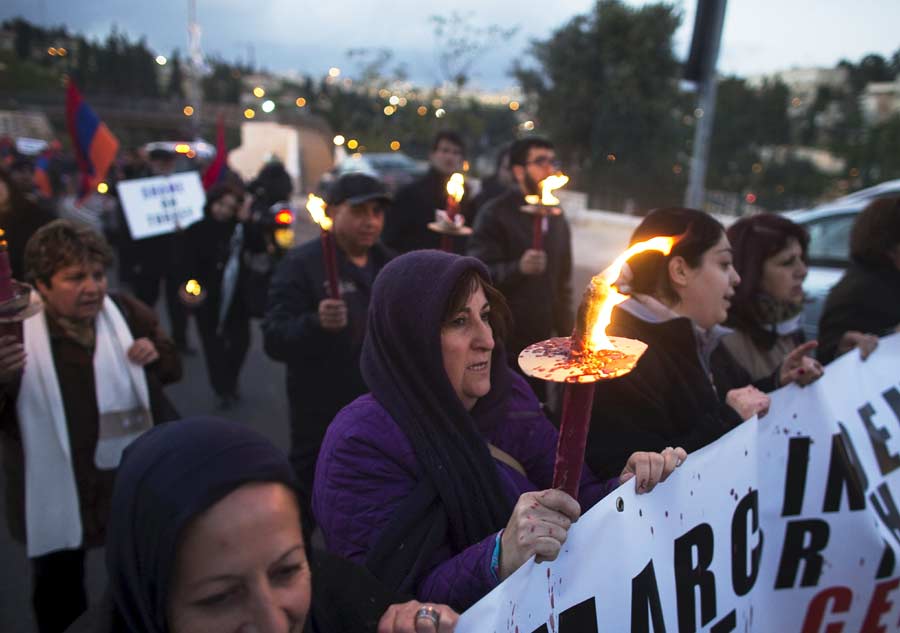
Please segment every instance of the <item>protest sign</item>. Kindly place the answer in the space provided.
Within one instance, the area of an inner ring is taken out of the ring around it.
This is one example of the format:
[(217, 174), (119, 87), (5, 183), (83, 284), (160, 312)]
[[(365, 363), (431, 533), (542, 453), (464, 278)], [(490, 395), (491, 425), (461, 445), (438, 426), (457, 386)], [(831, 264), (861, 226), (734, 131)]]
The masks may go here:
[(202, 219), (205, 194), (197, 171), (171, 175), (122, 181), (118, 183), (117, 189), (132, 239), (137, 240), (173, 232), (178, 228), (184, 228)]
[(871, 633), (900, 630), (900, 580), (896, 554), (900, 543), (900, 334), (882, 340), (877, 351), (864, 363), (855, 350), (829, 365), (823, 378), (804, 389), (792, 384), (772, 394), (771, 410), (762, 420), (750, 419), (713, 444), (693, 454), (667, 481), (647, 495), (635, 495), (633, 482), (626, 483), (595, 506), (574, 525), (557, 561), (526, 564), (461, 617), (456, 633), (493, 631), (515, 633), (593, 633), (597, 631), (712, 632)]

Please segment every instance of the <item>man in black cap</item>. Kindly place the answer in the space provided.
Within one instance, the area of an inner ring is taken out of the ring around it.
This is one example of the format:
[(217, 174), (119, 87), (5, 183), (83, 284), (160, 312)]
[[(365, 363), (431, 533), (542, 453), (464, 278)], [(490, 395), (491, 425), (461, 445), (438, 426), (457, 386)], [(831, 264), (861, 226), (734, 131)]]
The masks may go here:
[(394, 254), (378, 241), (384, 224), (384, 213), (391, 200), (384, 184), (367, 174), (351, 173), (343, 176), (333, 184), (327, 197), (327, 213), (333, 220), (333, 234), (336, 244), (340, 299), (329, 298), (321, 241), (318, 237), (289, 251), (276, 270), (270, 285), (266, 314), (262, 325), (265, 349), (270, 358), (287, 363), (287, 389), (291, 422), (291, 460), (301, 484), (301, 514), (307, 535), (312, 529), (312, 515), (309, 505), (316, 459), (327, 426), (341, 408), (367, 391), (358, 368), (372, 286), (376, 275)]

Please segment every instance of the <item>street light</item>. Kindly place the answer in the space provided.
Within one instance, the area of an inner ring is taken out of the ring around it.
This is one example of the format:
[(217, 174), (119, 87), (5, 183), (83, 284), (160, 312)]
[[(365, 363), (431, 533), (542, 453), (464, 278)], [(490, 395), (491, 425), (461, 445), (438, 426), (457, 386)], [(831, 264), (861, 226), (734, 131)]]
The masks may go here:
[(252, 108), (248, 108), (244, 110), (243, 115), (246, 119), (253, 119), (255, 116), (255, 112)]
[(332, 78), (336, 78), (340, 76), (341, 72), (340, 68), (336, 67), (331, 67), (328, 71), (328, 75)]
[(260, 86), (256, 86), (253, 90), (253, 95), (258, 98), (261, 98), (265, 96), (265, 90)]
[(393, 151), (397, 151), (399, 150), (401, 146), (399, 141), (395, 140), (392, 140), (390, 144), (390, 149)]
[(339, 146), (343, 145), (345, 141), (345, 137), (342, 135), (338, 134), (333, 138), (333, 142), (335, 146)]
[(158, 65), (162, 66), (166, 65), (167, 61), (166, 57), (162, 55), (158, 55), (155, 59), (155, 60)]
[(184, 115), (189, 117), (193, 115), (194, 113), (194, 109), (192, 106), (188, 105), (183, 108), (183, 111)]
[(359, 145), (358, 141), (355, 139), (349, 139), (351, 140), (347, 141), (347, 145), (348, 149), (353, 150), (357, 149)]
[(265, 113), (271, 113), (275, 108), (275, 103), (271, 100), (267, 100), (262, 103), (261, 108)]
[(307, 100), (303, 97), (298, 97), (295, 102), (295, 103), (298, 108), (302, 108), (306, 106), (307, 104)]

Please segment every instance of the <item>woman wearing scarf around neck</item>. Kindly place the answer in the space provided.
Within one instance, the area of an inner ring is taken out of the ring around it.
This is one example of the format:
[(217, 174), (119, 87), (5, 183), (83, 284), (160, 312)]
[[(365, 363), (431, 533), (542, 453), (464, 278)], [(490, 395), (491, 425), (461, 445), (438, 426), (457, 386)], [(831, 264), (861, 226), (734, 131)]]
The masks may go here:
[(607, 334), (641, 340), (650, 346), (633, 371), (624, 377), (596, 385), (591, 432), (588, 437), (586, 461), (598, 474), (611, 475), (634, 450), (652, 451), (675, 445), (692, 452), (708, 445), (745, 420), (766, 413), (770, 401), (763, 391), (771, 390), (771, 383), (752, 385), (750, 376), (734, 359), (720, 341), (730, 331), (723, 327), (741, 277), (734, 269), (732, 249), (722, 224), (704, 212), (685, 208), (663, 208), (650, 212), (632, 234), (632, 244), (658, 236), (673, 236), (678, 239), (668, 256), (652, 250), (633, 256), (617, 286), (630, 297), (614, 308)]
[(412, 601), (388, 607), (397, 597), (362, 568), (316, 550), (308, 560), (301, 531), (296, 477), (285, 455), (260, 434), (239, 422), (200, 416), (153, 428), (126, 450), (112, 498), (106, 560), (109, 588), (103, 600), (69, 628), (69, 633), (362, 633), (446, 633), (454, 629), (457, 615), (444, 605), (426, 605)]
[[(749, 373), (752, 380), (773, 389), (793, 382), (805, 386), (821, 377), (824, 371), (821, 363), (808, 356), (819, 344), (815, 341), (805, 342), (801, 326), (804, 297), (802, 285), (807, 275), (807, 253), (809, 237), (804, 228), (786, 218), (773, 214), (763, 213), (738, 220), (728, 228), (727, 235), (733, 247), (734, 266), (742, 280), (736, 291), (726, 324), (735, 331), (724, 337), (723, 343), (738, 363)], [(858, 332), (846, 332), (841, 343), (848, 349), (859, 346), (864, 359), (877, 347), (877, 338)]]
[(58, 220), (41, 227), (29, 241), (25, 250), (26, 275), (36, 288), (44, 309), (22, 322), (22, 336), (0, 336), (0, 435), (7, 486), (7, 514), (12, 535), (25, 543), (34, 571), (33, 600), (39, 631), (61, 631), (85, 609), (84, 558), (86, 549), (104, 545), (114, 475), (124, 447), (154, 424), (177, 417), (162, 391), (162, 384), (180, 379), (181, 367), (173, 342), (164, 335), (151, 308), (126, 295), (107, 295), (106, 267), (112, 260), (111, 248), (98, 233), (70, 221)]
[(634, 478), (639, 491), (649, 490), (687, 457), (683, 450), (670, 448), (660, 454), (636, 453), (612, 481), (600, 481), (584, 468), (578, 501), (551, 486), (557, 434), (525, 381), (508, 368), (500, 340), (507, 311), (503, 298), (490, 284), (488, 270), (479, 260), (435, 251), (413, 251), (390, 262), (376, 278), (361, 361), (362, 374), (371, 392), (342, 409), (330, 426), (318, 458), (312, 506), (329, 550), (367, 567), (390, 587), (465, 610), (535, 554), (540, 561), (556, 558), (572, 521), (621, 482)]

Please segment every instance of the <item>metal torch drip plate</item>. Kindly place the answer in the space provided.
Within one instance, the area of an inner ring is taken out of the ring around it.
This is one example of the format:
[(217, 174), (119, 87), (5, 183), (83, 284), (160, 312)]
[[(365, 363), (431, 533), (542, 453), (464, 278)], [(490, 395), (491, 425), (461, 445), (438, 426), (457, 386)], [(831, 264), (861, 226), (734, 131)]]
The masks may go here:
[(466, 236), (471, 235), (473, 231), (472, 228), (464, 225), (460, 227), (439, 222), (431, 222), (426, 226), (432, 231), (446, 235), (451, 235)]
[(593, 352), (588, 351), (575, 355), (571, 355), (571, 337), (556, 337), (529, 346), (520, 353), (518, 361), (521, 368), (527, 375), (550, 382), (574, 382), (587, 383), (616, 378), (628, 374), (634, 367), (647, 348), (646, 344), (638, 340), (620, 337), (608, 337), (616, 349)]
[(533, 205), (525, 205), (520, 207), (520, 210), (524, 213), (543, 216), (557, 216), (562, 214), (562, 209), (557, 206)]

